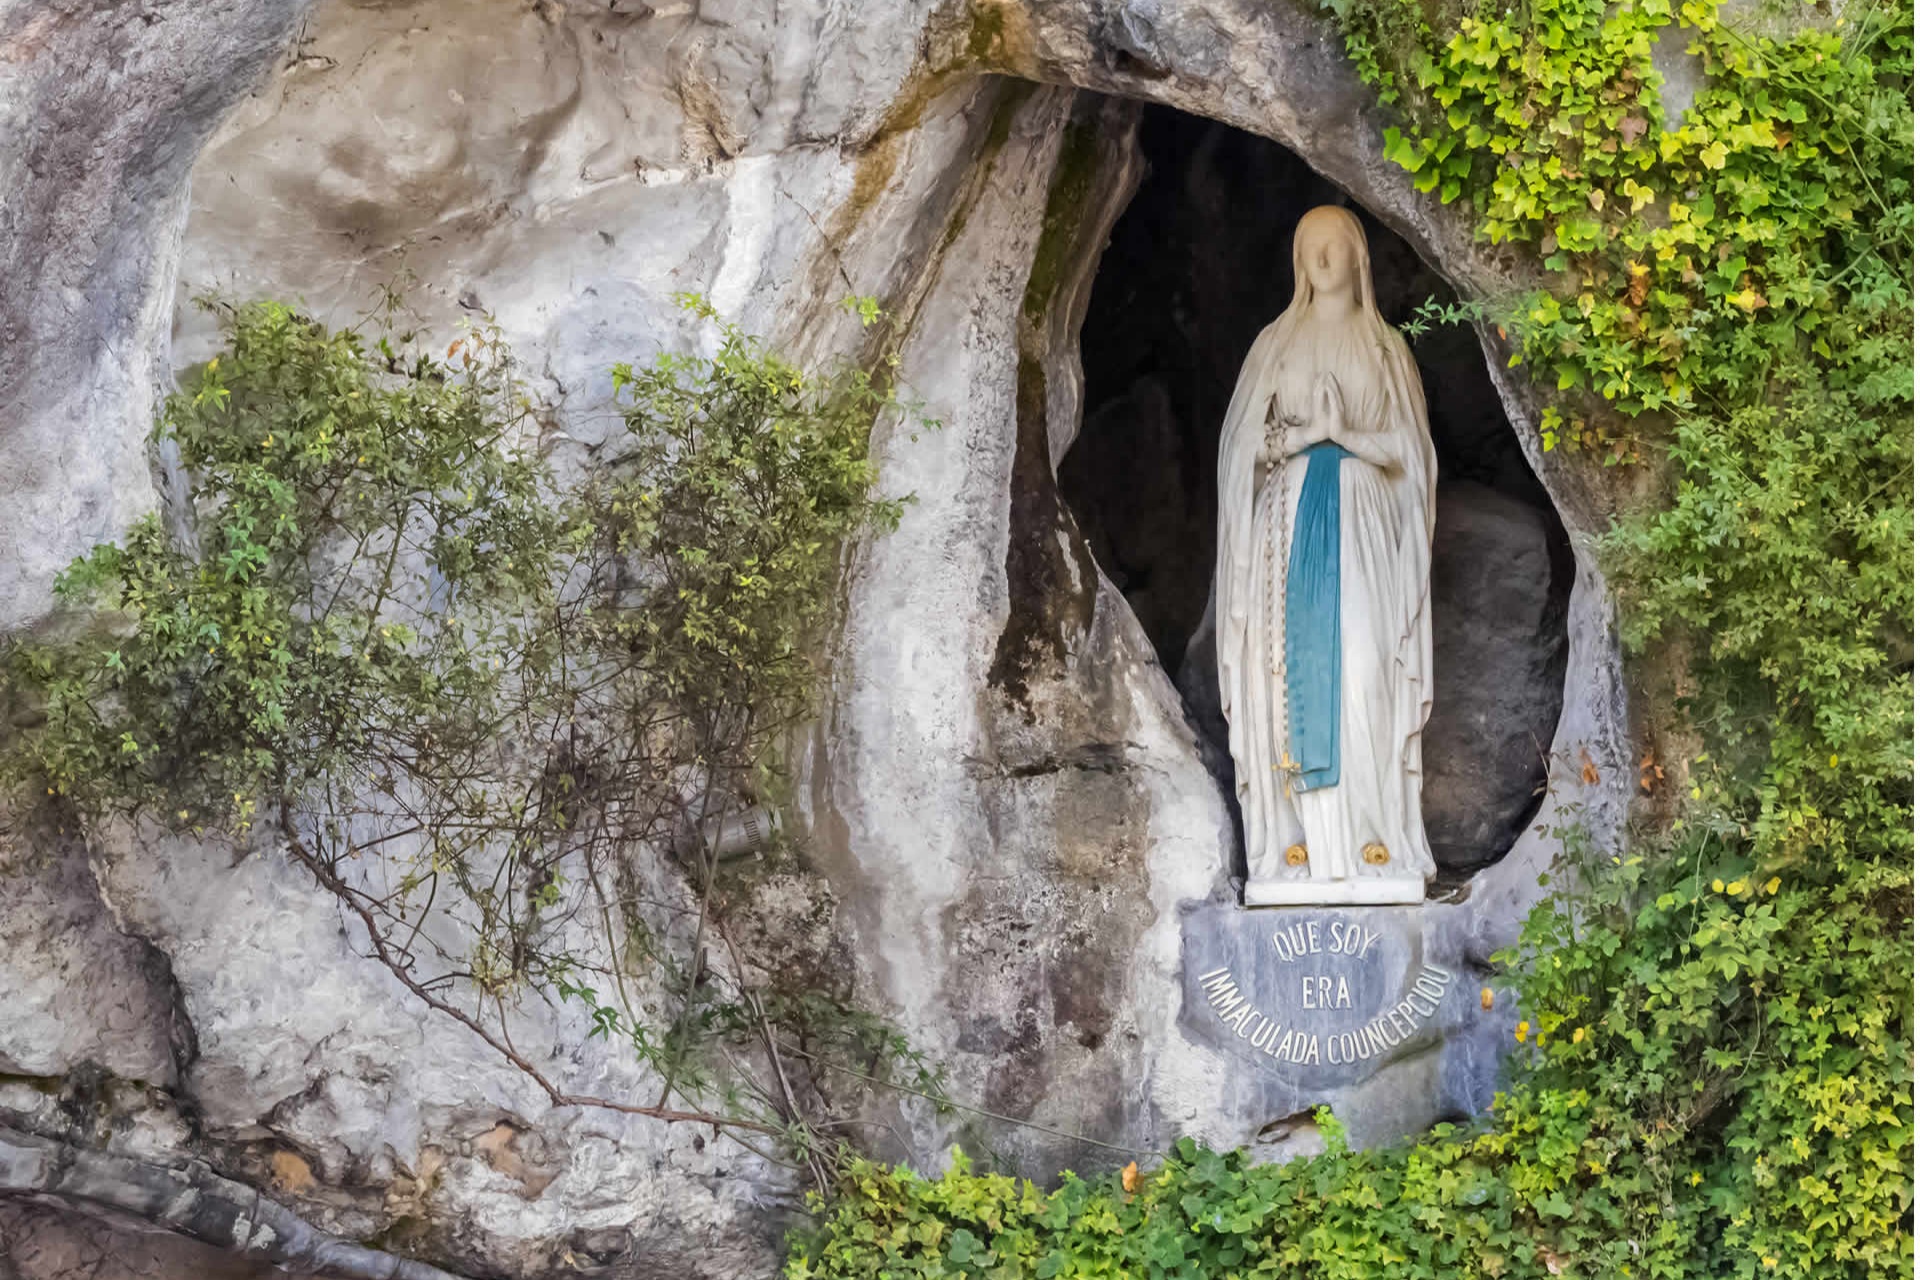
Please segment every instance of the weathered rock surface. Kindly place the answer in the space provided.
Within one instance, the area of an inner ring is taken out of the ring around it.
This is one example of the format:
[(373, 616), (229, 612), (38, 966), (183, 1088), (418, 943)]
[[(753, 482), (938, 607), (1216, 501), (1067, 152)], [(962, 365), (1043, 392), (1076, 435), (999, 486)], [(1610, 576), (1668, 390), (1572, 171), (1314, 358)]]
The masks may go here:
[(167, 1086), (177, 1083), (175, 1049), (186, 1053), (191, 1030), (176, 1018), (175, 991), (167, 957), (113, 919), (81, 841), (47, 831), (33, 845), (19, 839), (0, 846), (0, 875), (7, 887), (5, 910), (0, 910), (0, 993), (4, 993), (4, 1016), (0, 1016), (0, 1073), (54, 1079), (84, 1064), (127, 1080)]
[(197, 1280), (307, 1280), (303, 1274), (286, 1272), (267, 1263), (241, 1259), (225, 1250), (130, 1222), (24, 1200), (0, 1199), (0, 1258), (10, 1265), (9, 1280), (172, 1280), (190, 1276)]
[[(254, 1188), (217, 1175), (198, 1162), (157, 1162), (0, 1126), (0, 1234), (18, 1227), (38, 1237), (9, 1250), (18, 1264), (36, 1271), (66, 1264), (73, 1276), (92, 1263), (92, 1275), (107, 1267), (128, 1274), (173, 1264), (185, 1271), (197, 1261), (229, 1276), (254, 1270), (233, 1264), (243, 1259), (296, 1271), (314, 1269), (352, 1280), (457, 1280), (443, 1270), (320, 1233), (283, 1207), (262, 1198)], [(37, 1201), (71, 1209), (55, 1219), (5, 1210)], [(173, 1230), (143, 1247), (132, 1234), (141, 1228), (154, 1236), (167, 1227)], [(101, 1230), (84, 1230), (86, 1219), (94, 1220)]]
[[(1360, 1082), (1291, 1093), (1183, 1025), (1182, 912), (1232, 901), (1233, 812), (1150, 637), (1094, 562), (1053, 478), (1081, 423), (1078, 333), (1100, 248), (1138, 174), (1134, 108), (1072, 87), (1164, 102), (1278, 139), (1351, 194), (1456, 286), (1485, 287), (1503, 268), (1384, 160), (1366, 94), (1305, 11), (1246, 0), (1035, 0), (959, 13), (922, 4), (640, 6), (550, 0), (508, 13), (480, 0), (330, 1), (280, 56), (296, 7), (155, 3), (145, 24), (112, 7), (0, 5), (0, 114), (5, 187), (33, 193), (0, 222), (0, 536), (20, 540), (0, 572), (0, 627), (38, 620), (50, 571), (143, 505), (154, 373), (206, 355), (211, 327), (185, 300), (201, 288), (289, 297), (338, 322), (357, 316), (403, 263), (422, 282), (410, 297), (428, 331), (449, 333), (472, 308), (491, 311), (528, 367), (574, 463), (589, 466), (605, 420), (608, 364), (704, 340), (671, 303), (682, 289), (802, 356), (852, 349), (862, 336), (838, 299), (872, 293), (901, 320), (906, 375), (942, 431), (882, 423), (872, 441), (886, 491), (916, 495), (897, 531), (850, 550), (829, 695), (801, 757), (800, 807), (813, 860), (842, 904), (833, 930), (857, 964), (859, 992), (950, 1073), (955, 1098), (1003, 1117), (905, 1118), (894, 1154), (934, 1165), (958, 1136), (1037, 1176), (1152, 1152), (1176, 1134), (1281, 1153), (1298, 1143), (1298, 1105), (1326, 1101), (1372, 1139), (1421, 1127), (1491, 1089), (1492, 1054), (1449, 1082), (1444, 1050), (1416, 1053)], [(91, 938), (82, 963), (45, 947), (6, 962), (33, 1018), (64, 1000), (74, 1026), (0, 1039), (34, 1074), (73, 1076), (90, 1060), (161, 1089), (112, 1108), (110, 1142), (207, 1155), (338, 1235), (389, 1238), (442, 1265), (524, 1277), (576, 1260), (617, 1274), (768, 1275), (798, 1186), (788, 1173), (686, 1129), (555, 1108), (458, 1027), (420, 1011), (362, 951), (325, 898), (275, 854), (130, 839), (93, 852), (88, 884), (58, 859), (37, 864), (38, 888), (0, 903), (0, 937), (38, 938), (16, 915), (57, 898)], [(1627, 789), (1621, 685), (1601, 585), (1579, 546), (1606, 497), (1525, 444), (1575, 541), (1565, 695), (1552, 753), (1595, 760), (1600, 785), (1558, 768), (1549, 806), (1582, 804), (1602, 836), (1619, 825)], [(1458, 963), (1471, 967), (1510, 938), (1553, 848), (1531, 831), (1447, 907)], [(513, 1030), (568, 1086), (617, 1091), (645, 1083), (565, 1014), (529, 1004)], [(45, 1090), (6, 1086), (0, 1108), (44, 1129), (72, 1123)], [(1531, 406), (1486, 332), (1496, 386), (1516, 422)], [(185, 173), (207, 131), (267, 71), (197, 160), (184, 239)], [(163, 999), (146, 947), (171, 975)]]
[(279, 51), (305, 6), (302, 0), (219, 0), (146, 4), (134, 18), (124, 5), (96, 0), (8, 0), (0, 5), (0, 207), (0, 444), (7, 465), (0, 489), (0, 618), (8, 627), (32, 623), (48, 609), (52, 579), (75, 556), (116, 535), (154, 500), (144, 442), (159, 385), (168, 378), (167, 327), (187, 203), (187, 173), (223, 116)]
[(1505, 853), (1533, 815), (1548, 778), (1548, 757), (1559, 717), (1567, 650), (1564, 580), (1571, 575), (1570, 558), (1548, 512), (1464, 480), (1443, 486), (1436, 510), (1433, 570), (1435, 699), (1423, 744), (1423, 813), (1437, 864), (1447, 873), (1469, 872)]

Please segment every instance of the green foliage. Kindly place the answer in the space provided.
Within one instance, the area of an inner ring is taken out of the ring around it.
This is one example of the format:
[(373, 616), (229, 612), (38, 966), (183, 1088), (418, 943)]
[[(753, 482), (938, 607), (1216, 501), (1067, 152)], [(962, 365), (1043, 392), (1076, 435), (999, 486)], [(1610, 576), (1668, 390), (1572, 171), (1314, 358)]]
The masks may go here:
[[(1630, 414), (1664, 411), (1674, 480), (1672, 503), (1629, 514), (1601, 548), (1622, 595), (1627, 644), (1694, 634), (1705, 647), (1688, 707), (1709, 745), (1696, 798), (1739, 819), (1766, 860), (1849, 847), (1903, 859), (1910, 848), (1912, 536), (1912, 15), (1896, 5), (1854, 6), (1844, 18), (1797, 17), (1787, 36), (1743, 32), (1710, 0), (1643, 0), (1615, 5), (1559, 0), (1431, 17), (1413, 0), (1334, 8), (1363, 72), (1409, 107), (1411, 129), (1387, 131), (1387, 154), (1445, 200), (1470, 194), (1485, 239), (1536, 247), (1552, 283), (1507, 308), (1520, 362), (1565, 392), (1596, 394)], [(1652, 51), (1656, 39), (1698, 59), (1704, 81), (1681, 120), (1664, 119)], [(1544, 446), (1601, 439), (1573, 400), (1546, 411)], [(1613, 437), (1609, 463), (1638, 457), (1640, 431)], [(1387, 65), (1367, 61), (1380, 48), (1395, 50)]]
[(1663, 857), (1588, 862), (1577, 911), (1551, 902), (1536, 911), (1514, 961), (1522, 1007), (1532, 1011), (1531, 1056), (1481, 1144), (1500, 1158), (1510, 1185), (1535, 1187), (1565, 1203), (1566, 1212), (1541, 1216), (1537, 1228), (1544, 1247), (1582, 1261), (1581, 1275), (1764, 1276), (1894, 1275), (1911, 1272), (1911, 1023), (1909, 877), (1905, 867), (1845, 859), (1811, 860), (1769, 876), (1737, 829), (1701, 823)]
[[(373, 339), (330, 330), (276, 303), (224, 310), (228, 346), (166, 401), (156, 439), (176, 452), (189, 490), (177, 537), (157, 516), (75, 564), (58, 585), (65, 601), (96, 608), (84, 630), (8, 643), (0, 658), (16, 732), (0, 751), (0, 771), (91, 824), (120, 814), (179, 831), (247, 834), (258, 822), (365, 926), (365, 945), (428, 1005), (465, 1023), (561, 1098), (496, 1028), (523, 995), (577, 1002), (595, 1035), (621, 1039), (664, 1076), (656, 1114), (678, 1096), (779, 1131), (806, 1121), (788, 1104), (712, 1079), (694, 1053), (702, 1041), (752, 1028), (775, 1051), (760, 998), (691, 964), (714, 917), (712, 865), (697, 866), (698, 899), (655, 887), (663, 851), (704, 860), (703, 824), (774, 793), (782, 735), (808, 710), (841, 540), (898, 519), (900, 502), (876, 498), (865, 443), (876, 415), (896, 409), (890, 376), (846, 365), (804, 371), (725, 324), (712, 357), (672, 355), (612, 373), (621, 428), (577, 489), (563, 489), (538, 453), (533, 412), (491, 330), (470, 331), (437, 358), (397, 331), (392, 298)], [(863, 1063), (882, 1074), (904, 1047), (863, 1027)], [(835, 1007), (813, 1007), (808, 1026), (834, 1026)], [(591, 954), (580, 947), (581, 926), (604, 936)]]
[[(1476, 9), (1447, 29), (1430, 25), (1415, 0), (1388, 0), (1345, 11), (1350, 46), (1393, 45), (1413, 83), (1411, 128), (1387, 130), (1387, 155), (1446, 202), (1468, 195), (1488, 241), (1534, 246), (1557, 281), (1513, 309), (1523, 359), (1562, 388), (1590, 388), (1628, 413), (1765, 397), (1770, 370), (1785, 351), (1805, 351), (1821, 365), (1878, 377), (1904, 356), (1911, 239), (1911, 20), (1891, 5), (1859, 10), (1850, 27), (1833, 20), (1780, 41), (1746, 35), (1721, 21), (1713, 0), (1639, 0), (1611, 5), (1569, 0)], [(1680, 42), (1704, 64), (1705, 84), (1681, 121), (1665, 121), (1651, 53), (1655, 38)]]
[[(1671, 480), (1666, 500), (1628, 514), (1599, 547), (1621, 596), (1624, 641), (1634, 650), (1668, 637), (1695, 647), (1683, 707), (1702, 743), (1681, 827), (1647, 856), (1702, 848), (1729, 864), (1725, 883), (1792, 881), (1806, 898), (1755, 913), (1779, 932), (1754, 957), (1776, 998), (1716, 1009), (1727, 1031), (1759, 1048), (1796, 1046), (1809, 1080), (1843, 1074), (1875, 1125), (1829, 1117), (1785, 1067), (1742, 1077), (1773, 1085), (1714, 1097), (1733, 1133), (1750, 1128), (1790, 1160), (1829, 1142), (1827, 1167), (1803, 1180), (1742, 1175), (1737, 1161), (1698, 1170), (1704, 1187), (1738, 1185), (1749, 1223), (1797, 1216), (1839, 1231), (1895, 1230), (1878, 1196), (1833, 1169), (1908, 1160), (1911, 978), (1912, 732), (1912, 12), (1893, 5), (1851, 6), (1842, 19), (1799, 10), (1772, 36), (1742, 29), (1708, 0), (1601, 5), (1569, 0), (1425, 21), (1418, 6), (1394, 2), (1347, 14), (1346, 31), (1362, 50), (1395, 29), (1415, 125), (1387, 147), (1424, 189), (1470, 193), (1485, 238), (1536, 246), (1551, 283), (1513, 306), (1507, 318), (1528, 368), (1569, 393), (1598, 394), (1629, 414), (1663, 410)], [(1702, 938), (1654, 906), (1613, 916), (1602, 943), (1708, 986)], [(1678, 1046), (1648, 1040), (1623, 1059), (1622, 1072), (1714, 1094), (1713, 1075), (1686, 1068), (1732, 1050), (1680, 1036)], [(1704, 82), (1682, 119), (1664, 119), (1651, 54), (1655, 38), (1697, 58)], [(1589, 959), (1590, 936), (1533, 937), (1530, 1000), (1553, 1007), (1552, 978)], [(1546, 412), (1543, 443), (1594, 438), (1572, 399)], [(1579, 997), (1628, 1012), (1664, 996), (1644, 983)], [(1837, 1260), (1871, 1255), (1860, 1234), (1833, 1245)], [(1771, 1245), (1804, 1255), (1818, 1233)], [(1652, 902), (1703, 892), (1682, 880)], [(1560, 1091), (1594, 1086), (1577, 1075), (1556, 1082)]]
[(1143, 1176), (1116, 1173), (1086, 1182), (1069, 1174), (1052, 1194), (1002, 1175), (974, 1175), (961, 1154), (937, 1181), (861, 1165), (848, 1177), (845, 1195), (827, 1209), (824, 1230), (797, 1245), (787, 1269), (788, 1280), (846, 1280), (881, 1276), (1035, 1278), (1042, 1280), (1121, 1277), (1327, 1277), (1339, 1280), (1456, 1275), (1529, 1277), (1551, 1274), (1526, 1229), (1518, 1198), (1469, 1141), (1357, 1153), (1334, 1145), (1316, 1159), (1255, 1165), (1242, 1153), (1217, 1154), (1183, 1138), (1157, 1170)]
[[(1892, 4), (1857, 5), (1774, 39), (1734, 29), (1711, 0), (1537, 0), (1527, 3), (1326, 0), (1358, 69), (1406, 119), (1386, 133), (1386, 154), (1444, 203), (1470, 199), (1483, 238), (1537, 254), (1549, 284), (1525, 298), (1421, 309), (1413, 326), (1498, 318), (1532, 374), (1566, 393), (1542, 421), (1543, 445), (1609, 443), (1604, 464), (1632, 463), (1657, 439), (1673, 463), (1665, 499), (1629, 514), (1603, 542), (1630, 647), (1669, 637), (1694, 644), (1684, 708), (1702, 744), (1680, 821), (1621, 857), (1600, 858), (1568, 831), (1571, 888), (1537, 907), (1504, 965), (1521, 1007), (1510, 1086), (1484, 1118), (1389, 1149), (1354, 1153), (1332, 1132), (1323, 1155), (1275, 1167), (1181, 1143), (1159, 1168), (1039, 1189), (956, 1164), (938, 1181), (863, 1165), (790, 1257), (789, 1280), (883, 1276), (960, 1277), (1894, 1277), (1912, 1272), (1912, 18)], [(1663, 119), (1653, 40), (1684, 42), (1706, 79), (1682, 120)], [(1602, 430), (1583, 407), (1597, 398), (1636, 420)]]
[[(612, 641), (638, 655), (660, 690), (682, 700), (696, 720), (720, 709), (749, 709), (762, 720), (784, 723), (803, 713), (813, 688), (813, 665), (803, 648), (832, 605), (832, 560), (842, 538), (868, 525), (892, 527), (901, 514), (901, 502), (869, 497), (876, 473), (866, 454), (866, 435), (875, 417), (893, 403), (888, 385), (853, 367), (825, 380), (811, 377), (731, 326), (723, 326), (718, 351), (711, 358), (664, 353), (649, 367), (614, 366), (613, 384), (627, 435), (615, 465), (586, 491), (586, 517), (611, 556), (637, 565), (650, 597), (645, 608), (621, 608), (607, 616)], [(699, 315), (718, 320), (704, 302), (686, 299)]]
[(1624, 639), (1636, 648), (1664, 630), (1696, 635), (1701, 649), (1686, 707), (1712, 752), (1697, 768), (1705, 807), (1738, 815), (1760, 856), (1772, 867), (1851, 850), (1904, 863), (1910, 852), (1913, 749), (1911, 443), (1904, 397), (1894, 418), (1872, 389), (1822, 382), (1797, 364), (1781, 371), (1774, 399), (1714, 417), (1680, 417), (1669, 448), (1679, 473), (1671, 506), (1630, 520), (1603, 547), (1623, 586)]
[[(365, 755), (385, 750), (384, 735), (456, 723), (499, 692), (494, 668), (509, 637), (492, 628), (542, 590), (563, 537), (543, 498), (541, 469), (514, 441), (525, 420), (490, 334), (469, 334), (441, 362), (421, 353), (398, 354), (386, 338), (371, 352), (354, 333), (330, 333), (276, 304), (229, 312), (230, 345), (167, 400), (155, 435), (175, 448), (190, 481), (192, 539), (174, 539), (156, 515), (73, 565), (56, 585), (64, 601), (105, 606), (111, 626), (72, 642), (14, 644), (5, 654), (14, 691), (41, 702), (45, 719), (13, 744), (6, 761), (14, 777), (30, 776), (89, 811), (154, 811), (183, 826), (245, 826), (267, 793), (298, 794)], [(444, 625), (421, 629), (428, 613)]]
[(1442, 303), (1437, 297), (1430, 297), (1413, 309), (1407, 320), (1398, 327), (1408, 339), (1418, 338), (1435, 329), (1468, 323), (1485, 318), (1485, 307), (1475, 301)]

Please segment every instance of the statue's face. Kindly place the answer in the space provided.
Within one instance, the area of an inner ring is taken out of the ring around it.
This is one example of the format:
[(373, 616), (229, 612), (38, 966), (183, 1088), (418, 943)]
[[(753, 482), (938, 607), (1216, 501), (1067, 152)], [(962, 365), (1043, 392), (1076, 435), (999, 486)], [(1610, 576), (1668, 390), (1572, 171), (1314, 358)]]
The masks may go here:
[(1303, 256), (1306, 274), (1317, 299), (1324, 298), (1330, 301), (1352, 300), (1354, 292), (1356, 253), (1348, 237), (1340, 234), (1333, 226), (1302, 226), (1300, 234), (1307, 239)]

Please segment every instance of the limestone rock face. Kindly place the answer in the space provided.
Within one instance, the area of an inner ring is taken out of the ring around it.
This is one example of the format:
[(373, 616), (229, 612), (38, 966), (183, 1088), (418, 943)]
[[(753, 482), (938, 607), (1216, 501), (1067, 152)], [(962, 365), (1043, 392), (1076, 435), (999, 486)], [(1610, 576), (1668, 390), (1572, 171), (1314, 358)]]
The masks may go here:
[(185, 1275), (203, 1280), (308, 1280), (267, 1265), (239, 1260), (224, 1251), (176, 1236), (138, 1230), (122, 1223), (70, 1213), (26, 1200), (0, 1200), (0, 1242), (18, 1280), (69, 1280), (78, 1275), (94, 1280), (174, 1280)]
[(52, 577), (75, 556), (116, 535), (154, 500), (143, 443), (155, 406), (155, 388), (168, 377), (166, 337), (191, 165), (222, 117), (278, 51), (304, 7), (300, 0), (233, 0), (148, 6), (135, 29), (122, 6), (76, 0), (53, 4), (8, 0), (0, 5), (0, 165), (0, 445), (5, 450), (6, 480), (0, 487), (0, 620), (12, 627), (37, 621), (49, 606)]
[[(1244, 0), (1018, 0), (973, 11), (863, 0), (797, 5), (325, 0), (317, 6), (159, 2), (145, 25), (78, 1), (0, 7), (0, 188), (12, 192), (0, 228), (0, 629), (40, 622), (51, 572), (151, 501), (145, 437), (164, 370), (206, 357), (214, 332), (192, 294), (275, 295), (348, 323), (405, 267), (420, 323), (435, 335), (488, 311), (528, 369), (564, 464), (589, 468), (606, 426), (607, 366), (706, 340), (672, 303), (685, 290), (801, 358), (855, 350), (864, 336), (839, 299), (871, 293), (900, 321), (905, 377), (941, 430), (877, 423), (872, 445), (887, 493), (915, 495), (898, 529), (848, 550), (824, 704), (797, 754), (796, 818), (812, 868), (840, 906), (826, 927), (862, 1000), (949, 1072), (952, 1096), (975, 1109), (945, 1120), (905, 1109), (874, 1150), (931, 1167), (959, 1139), (1039, 1178), (1153, 1152), (1175, 1136), (1293, 1151), (1305, 1108), (1328, 1103), (1368, 1142), (1483, 1106), (1496, 1078), (1499, 1012), (1464, 1007), (1392, 1058), (1333, 1081), (1273, 1072), (1195, 1029), (1184, 930), (1233, 904), (1237, 817), (1160, 643), (1102, 571), (1055, 478), (1083, 420), (1080, 332), (1102, 247), (1141, 175), (1138, 99), (1169, 105), (1286, 143), (1457, 287), (1486, 287), (1504, 268), (1383, 159), (1368, 96), (1305, 10)], [(792, 1174), (708, 1133), (554, 1106), (462, 1028), (413, 1005), (326, 898), (269, 846), (243, 852), (129, 834), (87, 851), (9, 850), (0, 957), (0, 1072), (0, 1112), (40, 1130), (86, 1131), (157, 1158), (206, 1158), (334, 1231), (486, 1275), (534, 1276), (577, 1264), (620, 1275), (771, 1275), (801, 1187)], [(1522, 448), (1575, 541), (1549, 807), (1578, 806), (1603, 839), (1621, 823), (1627, 792), (1624, 704), (1604, 592), (1579, 540), (1604, 517), (1604, 496), (1539, 452), (1523, 429)], [(1532, 830), (1447, 902), (1409, 909), (1403, 952), (1469, 975), (1512, 936), (1554, 848)], [(531, 1002), (514, 1013), (513, 1038), (569, 1088), (638, 1092), (651, 1082), (566, 1013)], [(1513, 581), (1542, 572), (1522, 519), (1498, 505), (1461, 513), (1462, 529), (1512, 548)], [(1485, 331), (1493, 387), (1524, 429), (1532, 402)], [(1538, 664), (1551, 622), (1522, 608), (1513, 624)], [(1487, 702), (1506, 752), (1516, 722), (1540, 710)]]
[(0, 992), (5, 992), (5, 1017), (0, 1019), (0, 1074), (56, 1078), (83, 1061), (123, 1079), (164, 1087), (177, 1083), (175, 1050), (186, 1051), (190, 1029), (176, 1020), (175, 993), (168, 958), (117, 919), (102, 895), (95, 872), (79, 839), (53, 834), (34, 845), (12, 840), (0, 853), (0, 873), (9, 887), (5, 909), (0, 911)]

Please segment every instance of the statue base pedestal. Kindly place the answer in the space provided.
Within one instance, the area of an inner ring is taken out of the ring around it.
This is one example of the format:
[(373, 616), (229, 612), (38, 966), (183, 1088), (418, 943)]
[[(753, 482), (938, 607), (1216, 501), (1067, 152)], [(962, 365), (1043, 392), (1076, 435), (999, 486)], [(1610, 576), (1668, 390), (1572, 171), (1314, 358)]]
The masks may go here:
[(1403, 905), (1424, 902), (1426, 895), (1426, 884), (1422, 878), (1381, 876), (1341, 880), (1314, 880), (1310, 879), (1250, 881), (1245, 886), (1243, 901), (1246, 907), (1314, 905)]

